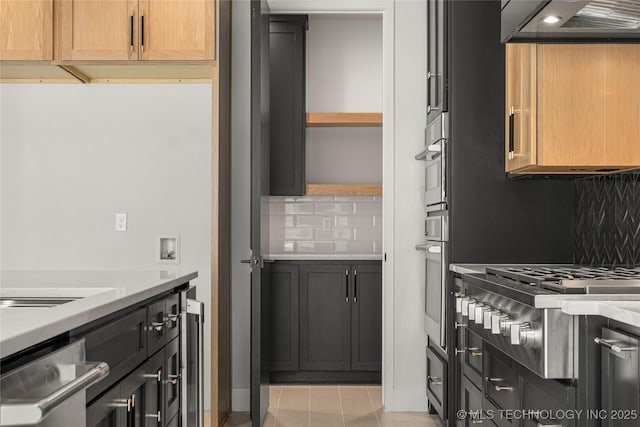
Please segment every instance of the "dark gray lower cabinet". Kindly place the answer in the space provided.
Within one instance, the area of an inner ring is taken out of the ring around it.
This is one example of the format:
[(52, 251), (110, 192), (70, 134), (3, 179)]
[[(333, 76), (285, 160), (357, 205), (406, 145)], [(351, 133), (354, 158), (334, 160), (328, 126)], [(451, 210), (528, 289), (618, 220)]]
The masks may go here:
[(174, 339), (164, 348), (165, 360), (165, 368), (166, 376), (164, 380), (166, 384), (164, 392), (164, 419), (169, 420), (178, 414), (180, 407), (180, 352), (179, 339)]
[[(483, 392), (483, 405), (485, 410), (492, 410), (495, 415), (503, 411), (508, 411), (515, 410), (520, 408), (519, 390), (519, 379), (518, 375), (519, 369), (519, 365), (512, 359), (493, 347), (485, 343), (483, 350), (484, 373)], [(519, 421), (508, 416), (509, 412), (502, 412), (508, 415), (503, 417), (495, 416), (494, 421), (499, 427), (509, 427), (519, 425)]]
[(274, 263), (271, 267), (269, 285), (270, 311), (270, 369), (280, 371), (294, 371), (299, 369), (299, 287), (298, 266), (293, 264)]
[(447, 363), (428, 346), (426, 349), (426, 392), (429, 403), (442, 418), (446, 420), (447, 408)]
[(352, 270), (352, 279), (353, 283), (351, 321), (352, 328), (351, 339), (351, 369), (361, 371), (376, 371), (381, 370), (382, 340), (382, 271), (380, 263), (373, 265), (353, 265)]
[(350, 292), (350, 265), (332, 264), (300, 265), (300, 368), (304, 370), (324, 370), (345, 371), (350, 369), (350, 337), (351, 333), (350, 322), (351, 303)]
[(548, 425), (555, 426), (572, 427), (576, 425), (576, 421), (567, 417), (562, 417), (565, 419), (554, 419), (554, 415), (566, 413), (570, 409), (574, 409), (576, 404), (575, 388), (569, 384), (557, 380), (549, 379), (544, 379), (525, 369), (520, 369), (521, 408), (530, 412), (531, 416), (522, 420), (522, 427), (536, 427)]
[(602, 427), (616, 427), (637, 426), (640, 422), (638, 418), (640, 414), (640, 372), (638, 352), (640, 350), (638, 337), (603, 327), (600, 342), (602, 348), (601, 352), (602, 368), (601, 372), (602, 396), (602, 408), (608, 416), (606, 420), (602, 420)]
[(115, 387), (107, 391), (107, 392), (87, 407), (86, 415), (87, 419), (87, 427), (126, 427), (125, 415), (127, 410), (126, 405), (117, 404), (121, 399), (120, 391), (120, 387)]
[(465, 411), (465, 417), (458, 417), (457, 422), (457, 426), (462, 427), (469, 427), (480, 424), (485, 424), (484, 416), (482, 412), (482, 393), (480, 389), (464, 375), (462, 375), (461, 384), (461, 404), (460, 408)]
[(320, 262), (284, 261), (271, 264), (270, 283), (270, 368), (279, 382), (341, 382), (366, 382), (379, 381), (382, 355), (382, 270), (380, 262), (367, 261), (356, 264), (345, 262)]

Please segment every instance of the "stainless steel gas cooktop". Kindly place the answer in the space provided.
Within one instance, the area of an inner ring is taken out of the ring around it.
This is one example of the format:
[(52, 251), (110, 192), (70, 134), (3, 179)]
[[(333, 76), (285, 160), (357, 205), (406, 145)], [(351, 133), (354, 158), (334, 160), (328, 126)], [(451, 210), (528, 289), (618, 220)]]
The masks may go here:
[(487, 275), (500, 277), (519, 283), (533, 286), (551, 291), (565, 293), (607, 294), (630, 293), (640, 293), (640, 267), (602, 267), (572, 266), (534, 266), (500, 267), (487, 267), (486, 271)]

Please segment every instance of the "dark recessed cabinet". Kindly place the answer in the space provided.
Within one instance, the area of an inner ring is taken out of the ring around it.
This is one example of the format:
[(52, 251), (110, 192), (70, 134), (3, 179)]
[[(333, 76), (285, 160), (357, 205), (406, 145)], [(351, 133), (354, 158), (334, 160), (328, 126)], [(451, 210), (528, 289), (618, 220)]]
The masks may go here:
[(280, 382), (310, 381), (314, 382), (359, 381), (367, 382), (379, 381), (382, 356), (382, 271), (380, 262), (375, 261), (352, 264), (348, 262), (294, 261), (290, 262), (277, 262), (272, 265), (270, 280), (270, 346), (272, 378), (276, 378)]
[(270, 194), (277, 196), (301, 196), (305, 194), (305, 131), (306, 116), (305, 93), (305, 35), (307, 27), (307, 15), (293, 15), (279, 16), (275, 15), (270, 17), (270, 187)]
[(448, 16), (447, 11), (448, 5), (448, 1), (442, 0), (427, 0), (427, 7), (427, 119), (427, 123), (429, 123), (442, 112), (447, 111), (447, 24)]

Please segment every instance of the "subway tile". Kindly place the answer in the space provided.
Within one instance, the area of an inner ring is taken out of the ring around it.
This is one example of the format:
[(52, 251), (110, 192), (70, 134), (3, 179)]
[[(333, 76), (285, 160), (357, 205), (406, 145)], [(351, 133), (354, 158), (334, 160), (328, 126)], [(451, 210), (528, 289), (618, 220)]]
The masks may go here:
[(321, 201), (328, 202), (326, 201), (331, 202), (335, 200), (335, 196), (306, 196), (297, 198), (298, 203), (299, 202), (317, 202)]
[(270, 226), (273, 230), (275, 228), (292, 227), (296, 226), (294, 221), (295, 217), (291, 215), (271, 215), (269, 219)]
[(322, 216), (312, 215), (301, 215), (296, 217), (296, 227), (309, 227), (322, 228)]
[(285, 212), (284, 204), (283, 203), (275, 202), (270, 202), (269, 205), (269, 211), (270, 215), (284, 214)]
[(292, 241), (286, 241), (270, 240), (269, 245), (269, 252), (272, 254), (293, 253), (295, 249), (295, 243)]
[(336, 229), (327, 231), (321, 230), (316, 230), (316, 240), (351, 240), (353, 237), (352, 229), (346, 228), (340, 228)]
[(368, 227), (370, 228), (374, 227), (374, 217), (370, 216), (354, 215), (336, 215), (334, 221), (335, 227), (340, 228), (351, 228), (355, 227), (362, 228)]
[(321, 214), (352, 214), (354, 210), (353, 203), (345, 202), (339, 202), (333, 203), (321, 202), (316, 204), (316, 213)]
[(302, 203), (286, 203), (284, 206), (284, 212), (288, 214), (314, 214), (314, 204), (310, 202), (304, 202)]
[(328, 254), (333, 253), (333, 241), (296, 241), (296, 248), (297, 252), (302, 253), (309, 253)]
[(374, 253), (373, 241), (335, 241), (335, 253), (347, 253), (366, 254), (370, 254)]
[(355, 205), (355, 214), (365, 214), (380, 215), (382, 212), (382, 204), (379, 202), (357, 202), (353, 205)]
[(374, 201), (376, 197), (372, 196), (336, 196), (335, 199), (337, 201), (348, 201), (352, 202), (367, 201)]
[(374, 253), (382, 253), (382, 244), (381, 240), (377, 240), (373, 242)]
[(354, 235), (354, 240), (367, 240), (371, 241), (380, 240), (382, 236), (382, 230), (379, 228), (356, 228)]
[(277, 240), (309, 240), (314, 238), (314, 228), (277, 228), (273, 237)]

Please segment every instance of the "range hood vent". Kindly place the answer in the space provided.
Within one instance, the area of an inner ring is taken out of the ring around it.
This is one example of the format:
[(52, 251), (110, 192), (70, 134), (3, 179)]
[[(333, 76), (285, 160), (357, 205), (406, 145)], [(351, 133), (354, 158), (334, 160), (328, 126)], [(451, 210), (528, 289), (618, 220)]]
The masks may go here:
[(636, 0), (621, 0), (617, 1), (607, 0), (593, 0), (573, 17), (564, 23), (561, 28), (608, 29), (628, 29), (635, 30), (640, 29), (640, 1)]

